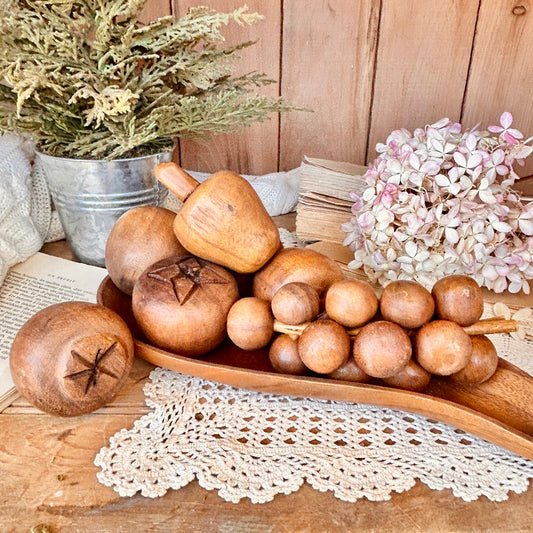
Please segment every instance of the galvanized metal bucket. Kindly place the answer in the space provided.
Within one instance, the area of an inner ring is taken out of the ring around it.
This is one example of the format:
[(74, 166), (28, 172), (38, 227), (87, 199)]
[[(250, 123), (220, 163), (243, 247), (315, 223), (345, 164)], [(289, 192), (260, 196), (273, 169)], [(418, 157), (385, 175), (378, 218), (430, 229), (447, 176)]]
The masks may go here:
[(74, 254), (81, 262), (99, 266), (105, 266), (105, 247), (110, 232), (117, 219), (129, 209), (143, 205), (160, 205), (169, 191), (155, 178), (154, 169), (157, 164), (171, 159), (171, 151), (143, 157), (107, 161), (60, 158), (47, 155), (37, 152), (36, 157), (41, 164), (48, 183), (52, 199), (56, 208), (68, 242)]

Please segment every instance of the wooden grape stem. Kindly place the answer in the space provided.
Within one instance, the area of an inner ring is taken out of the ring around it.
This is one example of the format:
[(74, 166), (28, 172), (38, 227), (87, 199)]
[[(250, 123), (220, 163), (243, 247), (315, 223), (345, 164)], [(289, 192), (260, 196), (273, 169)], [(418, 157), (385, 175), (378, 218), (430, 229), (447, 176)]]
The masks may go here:
[(502, 317), (491, 317), (493, 318), (482, 319), (472, 325), (462, 328), (470, 335), (482, 335), (514, 332), (518, 330), (518, 324), (515, 320), (509, 319), (505, 319)]
[[(468, 335), (481, 335), (505, 333), (515, 332), (518, 328), (518, 323), (514, 320), (501, 317), (494, 317), (486, 319), (482, 319), (471, 325), (463, 328)], [(274, 323), (274, 331), (297, 336), (301, 335), (310, 322), (297, 325), (289, 325), (276, 320)], [(347, 329), (348, 334), (354, 338), (362, 328)]]

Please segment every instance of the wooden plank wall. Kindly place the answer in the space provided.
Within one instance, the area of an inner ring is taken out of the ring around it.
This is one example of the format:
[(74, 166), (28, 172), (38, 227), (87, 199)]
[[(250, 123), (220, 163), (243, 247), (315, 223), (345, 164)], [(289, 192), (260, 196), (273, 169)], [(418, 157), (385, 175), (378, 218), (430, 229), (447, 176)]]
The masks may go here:
[[(183, 167), (211, 172), (227, 167), (242, 173), (257, 174), (289, 169), (299, 165), (303, 155), (346, 161), (363, 164), (374, 159), (376, 142), (383, 141), (392, 130), (401, 127), (413, 129), (446, 116), (470, 126), (480, 122), (483, 127), (497, 122), (504, 109), (515, 115), (515, 125), (527, 135), (533, 135), (533, 0), (334, 0), (309, 2), (305, 0), (246, 0), (250, 10), (262, 13), (266, 19), (250, 27), (229, 26), (225, 32), (229, 42), (260, 39), (257, 44), (243, 53), (239, 65), (240, 71), (263, 71), (279, 82), (265, 89), (271, 95), (281, 94), (290, 102), (314, 110), (309, 113), (295, 112), (272, 118), (268, 123), (254, 126), (241, 134), (216, 136), (205, 142), (180, 142), (180, 156)], [(238, 0), (149, 0), (145, 10), (148, 19), (171, 13), (179, 17), (192, 5), (207, 5), (220, 11), (230, 10), (246, 3)], [(533, 174), (533, 160), (520, 173), (524, 175)]]

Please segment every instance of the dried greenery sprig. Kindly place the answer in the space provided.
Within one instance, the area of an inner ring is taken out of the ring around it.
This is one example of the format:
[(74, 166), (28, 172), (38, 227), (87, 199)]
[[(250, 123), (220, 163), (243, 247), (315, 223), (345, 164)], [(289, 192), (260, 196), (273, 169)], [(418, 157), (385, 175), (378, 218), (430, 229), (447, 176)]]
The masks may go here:
[(294, 109), (281, 99), (253, 93), (254, 89), (273, 82), (264, 75), (254, 72), (238, 77), (232, 75), (238, 51), (253, 44), (247, 41), (234, 46), (223, 46), (222, 27), (233, 22), (240, 25), (253, 24), (262, 17), (256, 13), (249, 13), (246, 6), (229, 13), (220, 13), (204, 7), (193, 8), (178, 20), (166, 16), (145, 25), (138, 20), (146, 0), (5, 0), (0, 7), (0, 98), (0, 131), (29, 132), (43, 152), (53, 155), (80, 158), (119, 158), (155, 153), (171, 147), (176, 138), (197, 137), (212, 133), (228, 133), (265, 120), (273, 113)]

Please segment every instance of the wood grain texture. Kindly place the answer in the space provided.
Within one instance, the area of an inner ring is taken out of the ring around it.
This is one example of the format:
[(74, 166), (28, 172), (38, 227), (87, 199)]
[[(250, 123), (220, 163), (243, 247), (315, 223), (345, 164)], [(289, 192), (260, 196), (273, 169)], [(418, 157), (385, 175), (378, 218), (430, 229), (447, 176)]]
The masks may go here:
[(289, 102), (312, 109), (311, 113), (300, 112), (282, 115), (281, 123), (280, 169), (285, 170), (298, 166), (305, 155), (344, 161), (364, 162), (366, 147), (366, 135), (369, 125), (369, 115), (380, 2), (372, 0), (336, 0), (327, 2), (314, 2), (312, 9), (307, 1), (284, 2), (282, 69), (282, 94)]
[(195, 481), (180, 490), (170, 491), (162, 498), (152, 499), (137, 495), (130, 498), (120, 498), (113, 490), (98, 483), (96, 475), (99, 469), (93, 464), (95, 456), (116, 432), (133, 427), (134, 422), (146, 411), (142, 389), (152, 365), (136, 359), (131, 377), (122, 394), (110, 405), (92, 414), (72, 419), (59, 418), (37, 413), (33, 408), (22, 411), (23, 401), (0, 415), (0, 426), (3, 437), (0, 446), (0, 470), (2, 474), (2, 490), (0, 496), (0, 530), (4, 533), (26, 533), (38, 523), (46, 524), (55, 532), (112, 533), (137, 531), (164, 532), (168, 531), (318, 533), (342, 530), (347, 531), (391, 533), (434, 532), (495, 532), (502, 533), (530, 531), (530, 517), (527, 511), (533, 504), (533, 486), (521, 494), (510, 493), (508, 499), (501, 503), (492, 502), (483, 497), (473, 502), (466, 502), (453, 496), (451, 490), (435, 491), (418, 482), (412, 489), (404, 493), (391, 495), (390, 501), (374, 502), (362, 499), (355, 504), (341, 501), (329, 493), (322, 493), (305, 484), (294, 494), (277, 496), (272, 502), (256, 505), (245, 499), (237, 504), (225, 502), (214, 492), (206, 491)]
[(392, 0), (383, 0), (380, 27), (370, 132), (367, 157), (367, 161), (371, 161), (376, 157), (375, 146), (377, 142), (384, 142), (391, 131), (400, 127), (411, 129), (433, 122), (446, 116), (454, 120), (459, 120), (477, 14), (478, 1), (460, 2), (453, 0), (434, 2), (426, 0), (411, 0), (399, 2)]
[(171, 14), (171, 0), (149, 0), (146, 4), (143, 10), (141, 20), (146, 22), (154, 20), (160, 17), (166, 16)]
[[(513, 126), (522, 131), (526, 137), (533, 135), (533, 0), (481, 0), (481, 4), (472, 57), (472, 62), (464, 104), (463, 119), (465, 125), (472, 126), (480, 121), (484, 127), (493, 124), (499, 124), (499, 117), (503, 111), (509, 111), (515, 116)], [(524, 177), (533, 173), (533, 158), (530, 157), (525, 167), (515, 168)]]
[[(181, 165), (190, 170), (209, 172), (227, 169), (240, 173), (263, 174), (276, 171), (278, 167), (279, 142), (278, 138), (279, 118), (274, 114), (267, 122), (256, 124), (237, 134), (224, 134), (213, 136), (203, 141), (180, 141)], [(264, 19), (250, 26), (239, 26), (233, 23), (227, 28), (222, 29), (228, 45), (246, 41), (258, 41), (252, 46), (239, 52), (240, 59), (236, 65), (235, 74), (240, 75), (254, 71), (267, 74), (269, 78), (279, 80), (281, 9), (279, 0), (264, 2), (260, 0), (253, 0), (245, 2), (251, 12), (257, 12), (263, 15)], [(238, 0), (218, 0), (200, 3), (222, 12), (228, 12), (245, 4)], [(183, 15), (189, 7), (199, 5), (193, 0), (173, 0), (173, 12), (178, 16)], [(275, 97), (279, 95), (279, 81), (257, 90), (257, 92)]]

